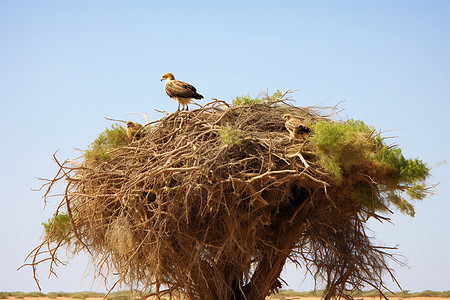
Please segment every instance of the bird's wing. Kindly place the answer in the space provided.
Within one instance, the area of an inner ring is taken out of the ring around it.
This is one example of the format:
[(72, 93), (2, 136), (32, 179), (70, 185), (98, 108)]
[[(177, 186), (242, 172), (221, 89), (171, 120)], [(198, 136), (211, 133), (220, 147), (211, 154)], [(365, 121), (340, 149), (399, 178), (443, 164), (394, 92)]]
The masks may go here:
[(293, 118), (286, 122), (286, 127), (289, 131), (290, 130), (297, 132), (297, 133), (302, 132), (309, 132), (311, 131), (301, 120), (296, 118)]
[(286, 129), (290, 132), (293, 132), (295, 129), (294, 125), (293, 127), (291, 123), (292, 122), (286, 121), (285, 124)]
[(197, 96), (196, 88), (189, 84), (181, 81), (174, 80), (166, 83), (165, 88), (166, 92), (169, 97), (189, 98), (193, 98)]

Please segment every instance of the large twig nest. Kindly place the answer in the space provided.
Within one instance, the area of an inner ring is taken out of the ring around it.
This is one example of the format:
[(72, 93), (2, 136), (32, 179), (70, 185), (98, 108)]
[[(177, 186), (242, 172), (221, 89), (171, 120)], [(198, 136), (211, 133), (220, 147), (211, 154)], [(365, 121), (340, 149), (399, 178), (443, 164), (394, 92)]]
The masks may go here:
[[(319, 163), (314, 153), (315, 149), (308, 141), (290, 140), (282, 115), (289, 113), (309, 123), (325, 120), (331, 122), (323, 109), (311, 107), (294, 107), (281, 100), (252, 106), (224, 106), (218, 100), (200, 109), (169, 114), (153, 124), (144, 137), (111, 152), (108, 161), (84, 160), (79, 166), (67, 161), (61, 165), (61, 171), (69, 178), (64, 200), (73, 226), (76, 249), (88, 249), (97, 260), (99, 271), (118, 273), (119, 281), (160, 293), (180, 293), (191, 299), (260, 299), (280, 286), (279, 275), (287, 258), (304, 266), (318, 278), (325, 279), (327, 298), (368, 284), (376, 288), (383, 287), (382, 273), (389, 270), (384, 259), (384, 250), (373, 246), (364, 231), (364, 224), (370, 212), (349, 197), (352, 185), (362, 180), (357, 175), (349, 176), (338, 185)], [(361, 165), (358, 173), (371, 174), (371, 165)]]

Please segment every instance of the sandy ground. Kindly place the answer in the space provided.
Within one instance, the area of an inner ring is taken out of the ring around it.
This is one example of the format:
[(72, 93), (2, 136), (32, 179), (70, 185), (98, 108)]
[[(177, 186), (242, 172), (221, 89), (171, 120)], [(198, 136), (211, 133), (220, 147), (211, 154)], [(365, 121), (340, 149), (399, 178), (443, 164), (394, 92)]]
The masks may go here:
[[(389, 300), (400, 300), (404, 299), (411, 300), (449, 300), (449, 298), (437, 297), (421, 297), (407, 298), (393, 297), (389, 297)], [(318, 297), (288, 297), (284, 299), (297, 300), (319, 300), (322, 298)], [(355, 300), (380, 300), (380, 297), (354, 297)], [(384, 300), (384, 298), (381, 298), (381, 300)], [(270, 299), (275, 300), (275, 298)]]
[[(408, 299), (415, 300), (449, 300), (449, 298), (437, 297), (421, 297), (407, 298), (391, 297), (388, 299), (393, 300), (398, 300), (405, 299), (410, 300)], [(46, 297), (25, 297), (19, 299), (24, 300), (76, 300), (76, 299), (68, 297), (58, 297), (55, 299), (50, 298)], [(297, 300), (319, 300), (322, 298), (318, 297), (288, 297), (284, 299)], [(355, 300), (380, 300), (380, 298), (378, 297), (355, 297)], [(87, 298), (84, 300), (102, 300), (102, 298)], [(6, 298), (9, 300), (16, 300), (19, 298), (11, 297)], [(271, 300), (275, 300), (277, 298), (271, 298)], [(153, 298), (148, 298), (149, 300)]]
[[(438, 297), (421, 297), (407, 298), (393, 297), (389, 297), (390, 300), (399, 300), (403, 299), (412, 300), (449, 300), (448, 298)], [(284, 299), (297, 300), (319, 300), (322, 298), (318, 297), (288, 297)], [(380, 298), (380, 297), (354, 297), (355, 300), (380, 300)], [(270, 299), (274, 300), (274, 298)], [(383, 300), (385, 298), (381, 298)]]

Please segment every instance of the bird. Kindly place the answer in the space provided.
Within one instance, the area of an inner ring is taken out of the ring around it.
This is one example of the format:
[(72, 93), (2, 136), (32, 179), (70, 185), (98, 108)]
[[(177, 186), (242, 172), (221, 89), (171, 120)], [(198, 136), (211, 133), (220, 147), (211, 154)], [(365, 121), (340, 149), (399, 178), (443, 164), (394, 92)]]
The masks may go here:
[(191, 99), (200, 99), (205, 98), (201, 94), (197, 93), (196, 88), (189, 84), (175, 79), (174, 75), (171, 73), (166, 73), (162, 75), (161, 81), (165, 80), (165, 90), (168, 96), (178, 102), (178, 112), (181, 104), (183, 111), (186, 106), (186, 110), (188, 110), (188, 103), (190, 103)]
[(286, 120), (285, 125), (286, 129), (289, 131), (290, 135), (290, 140), (297, 140), (302, 139), (302, 140), (306, 139), (306, 138), (311, 131), (311, 129), (306, 126), (303, 121), (298, 118), (293, 117), (290, 113), (283, 115), (282, 118)]
[(143, 137), (144, 135), (144, 134), (141, 129), (144, 127), (141, 124), (130, 121), (127, 121), (126, 124), (126, 134), (130, 142), (133, 140), (137, 140)]

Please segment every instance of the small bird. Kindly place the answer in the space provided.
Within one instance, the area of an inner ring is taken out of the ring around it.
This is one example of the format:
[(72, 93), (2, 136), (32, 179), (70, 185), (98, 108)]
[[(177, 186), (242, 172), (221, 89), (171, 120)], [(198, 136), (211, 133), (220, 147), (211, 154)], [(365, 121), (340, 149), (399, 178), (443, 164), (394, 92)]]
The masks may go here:
[(303, 121), (298, 118), (294, 118), (290, 113), (283, 115), (282, 118), (286, 120), (285, 125), (286, 129), (289, 131), (290, 135), (290, 140), (297, 140), (302, 139), (302, 140), (306, 139), (306, 138), (311, 131), (311, 129), (306, 126), (303, 122)]
[(178, 102), (178, 112), (180, 109), (180, 105), (182, 105), (182, 111), (186, 106), (186, 110), (188, 110), (188, 103), (190, 103), (192, 99), (201, 99), (204, 97), (197, 92), (195, 87), (187, 83), (181, 81), (175, 80), (173, 73), (166, 73), (162, 75), (161, 81), (165, 80), (165, 90), (168, 96)]
[(143, 137), (144, 135), (144, 134), (141, 129), (144, 127), (141, 124), (130, 121), (127, 121), (126, 124), (126, 133), (128, 138), (130, 142), (133, 140), (137, 140)]

